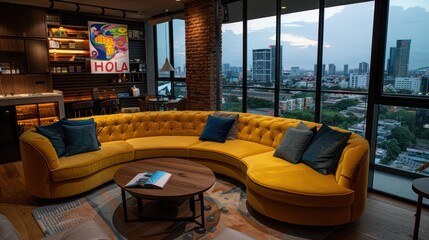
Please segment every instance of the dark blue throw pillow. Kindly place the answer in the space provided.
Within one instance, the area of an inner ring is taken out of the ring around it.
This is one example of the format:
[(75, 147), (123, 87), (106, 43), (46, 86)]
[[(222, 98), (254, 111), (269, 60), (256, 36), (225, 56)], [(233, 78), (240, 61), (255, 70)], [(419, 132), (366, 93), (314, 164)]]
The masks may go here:
[(48, 138), (51, 143), (53, 146), (59, 158), (60, 157), (65, 156), (66, 148), (64, 140), (65, 137), (63, 132), (62, 127), (60, 122), (55, 122), (55, 123), (48, 125), (41, 126), (37, 126), (36, 129), (39, 133)]
[(91, 119), (79, 120), (75, 120), (61, 119), (60, 121), (61, 125), (76, 126), (78, 126), (90, 124), (95, 122), (93, 118), (89, 118)]
[(337, 131), (331, 128), (324, 123), (302, 155), (301, 161), (315, 170), (321, 173), (326, 175), (333, 171), (336, 167), (341, 156), (343, 150), (346, 146), (351, 134), (350, 132), (343, 132)]
[(62, 126), (64, 133), (65, 138), (66, 148), (65, 156), (69, 156), (74, 155), (80, 153), (98, 150), (100, 149), (98, 143), (97, 137), (95, 132), (96, 124), (92, 123), (93, 124), (79, 125), (75, 126), (63, 125)]
[[(74, 126), (79, 126), (86, 125), (90, 124), (95, 123), (94, 119), (92, 118), (88, 119), (82, 120), (75, 120), (61, 119), (60, 121), (61, 125)], [(97, 140), (98, 146), (101, 146), (101, 143)], [(96, 124), (95, 126), (95, 131), (96, 129)]]
[(217, 117), (209, 115), (208, 120), (206, 124), (204, 129), (199, 138), (199, 140), (207, 141), (211, 141), (223, 143), (226, 141), (227, 135), (235, 121), (235, 119), (230, 119)]

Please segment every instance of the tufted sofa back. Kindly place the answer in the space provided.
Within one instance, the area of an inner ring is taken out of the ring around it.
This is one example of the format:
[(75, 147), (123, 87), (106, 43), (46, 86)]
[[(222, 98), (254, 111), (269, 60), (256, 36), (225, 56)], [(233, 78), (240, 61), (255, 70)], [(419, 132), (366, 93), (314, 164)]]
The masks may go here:
[(182, 135), (186, 136), (199, 136), (204, 128), (208, 115), (214, 112), (181, 111), (161, 111), (157, 112), (143, 112), (128, 114), (119, 114), (96, 116), (93, 117), (97, 124), (97, 134), (100, 142), (104, 142), (120, 140), (125, 140), (138, 137), (161, 136), (178, 136)]

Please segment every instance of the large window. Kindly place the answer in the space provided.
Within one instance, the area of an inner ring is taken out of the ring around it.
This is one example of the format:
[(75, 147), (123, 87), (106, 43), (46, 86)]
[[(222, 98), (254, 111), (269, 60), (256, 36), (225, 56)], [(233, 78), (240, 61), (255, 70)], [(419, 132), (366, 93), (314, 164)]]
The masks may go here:
[(321, 85), (322, 90), (321, 101), (321, 122), (353, 131), (365, 137), (366, 118), (370, 68), (372, 33), (373, 25), (374, 5), (373, 1), (342, 5), (334, 5), (334, 0), (326, 0), (323, 41), (323, 59)]
[[(184, 20), (174, 19), (172, 21), (155, 25), (153, 30), (157, 33), (154, 36), (157, 48), (155, 52), (157, 57), (156, 68), (156, 95), (163, 95), (175, 98), (182, 98), (186, 96), (186, 65), (185, 58), (186, 60), (185, 45), (185, 31)], [(174, 71), (162, 71), (162, 68), (166, 60), (167, 59), (174, 69)]]
[(416, 196), (411, 190), (411, 183), (414, 178), (425, 176), (429, 176), (429, 106), (428, 102), (429, 52), (429, 34), (421, 29), (426, 29), (429, 22), (429, 1), (392, 0), (383, 6), (382, 10), (388, 13), (386, 36), (386, 41), (381, 43), (385, 50), (384, 62), (380, 63), (382, 70), (377, 78), (380, 79), (374, 111), (377, 125), (373, 127), (373, 136), (375, 156), (374, 163), (376, 169), (373, 182), (373, 188), (385, 192), (402, 197), (415, 200)]
[[(247, 69), (243, 68), (243, 24), (242, 7), (243, 9), (242, 1), (236, 1), (223, 6), (225, 10), (224, 19), (223, 19), (225, 23), (222, 26), (222, 87), (221, 104), (223, 110), (228, 111), (237, 111), (241, 113), (243, 105), (242, 98), (243, 100), (243, 77), (247, 77)], [(229, 15), (229, 12), (236, 13)]]
[[(374, 11), (374, 1), (351, 2), (350, 4), (338, 5), (338, 1), (326, 0), (324, 9), (319, 9), (319, 1), (314, 0), (305, 2), (297, 0), (293, 1), (275, 0), (263, 1), (249, 0), (227, 1), (223, 7), (226, 14), (222, 28), (223, 85), (222, 92), (223, 110), (238, 110), (240, 103), (244, 111), (279, 116), (295, 116), (300, 119), (325, 122), (335, 126), (341, 126), (364, 135), (368, 94), (373, 15)], [(319, 43), (319, 29), (322, 24), (324, 31), (322, 35), (323, 44)], [(324, 21), (319, 23), (319, 16), (322, 10), (324, 14)], [(247, 14), (245, 21), (242, 14), (245, 10)], [(318, 55), (320, 44), (323, 52)], [(319, 91), (320, 100), (315, 99)], [(320, 76), (317, 75), (318, 68), (321, 72)], [(278, 3), (281, 9), (277, 11)], [(355, 21), (360, 23), (355, 27)], [(317, 67), (320, 60), (321, 67)]]

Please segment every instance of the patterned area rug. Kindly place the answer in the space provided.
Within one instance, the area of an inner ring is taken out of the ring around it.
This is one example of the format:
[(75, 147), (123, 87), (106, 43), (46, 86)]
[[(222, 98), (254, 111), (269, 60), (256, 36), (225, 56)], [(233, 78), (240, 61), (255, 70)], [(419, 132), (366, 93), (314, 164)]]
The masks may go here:
[[(182, 222), (143, 222), (136, 221), (125, 224), (123, 220), (120, 188), (114, 183), (107, 184), (77, 199), (68, 200), (55, 205), (50, 205), (37, 208), (31, 213), (39, 225), (45, 236), (50, 236), (83, 223), (91, 219), (95, 220), (112, 239), (135, 239), (139, 238), (164, 239), (212, 239), (217, 236), (232, 232), (246, 234), (242, 236), (257, 239), (325, 239), (337, 228), (333, 227), (315, 227), (289, 224), (273, 220), (263, 216), (250, 208), (247, 204), (245, 190), (242, 184), (232, 180), (217, 176), (216, 184), (205, 193), (205, 209), (206, 231), (196, 228), (196, 223)], [(129, 197), (127, 203), (132, 206), (134, 198)]]

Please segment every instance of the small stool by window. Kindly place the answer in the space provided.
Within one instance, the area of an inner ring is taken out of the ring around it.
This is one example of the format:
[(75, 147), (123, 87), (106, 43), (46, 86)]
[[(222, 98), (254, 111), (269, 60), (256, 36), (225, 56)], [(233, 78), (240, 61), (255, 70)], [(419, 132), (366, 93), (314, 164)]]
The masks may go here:
[(112, 114), (116, 112), (117, 114), (120, 110), (119, 109), (119, 99), (108, 99), (110, 100), (105, 100), (100, 102), (99, 105), (101, 109), (100, 115), (108, 114)]
[(70, 105), (70, 109), (73, 113), (74, 111), (74, 117), (81, 117), (81, 113), (82, 115), (82, 117), (87, 116), (92, 116), (93, 114), (93, 108), (94, 102), (92, 101), (81, 101), (83, 102), (78, 102)]

